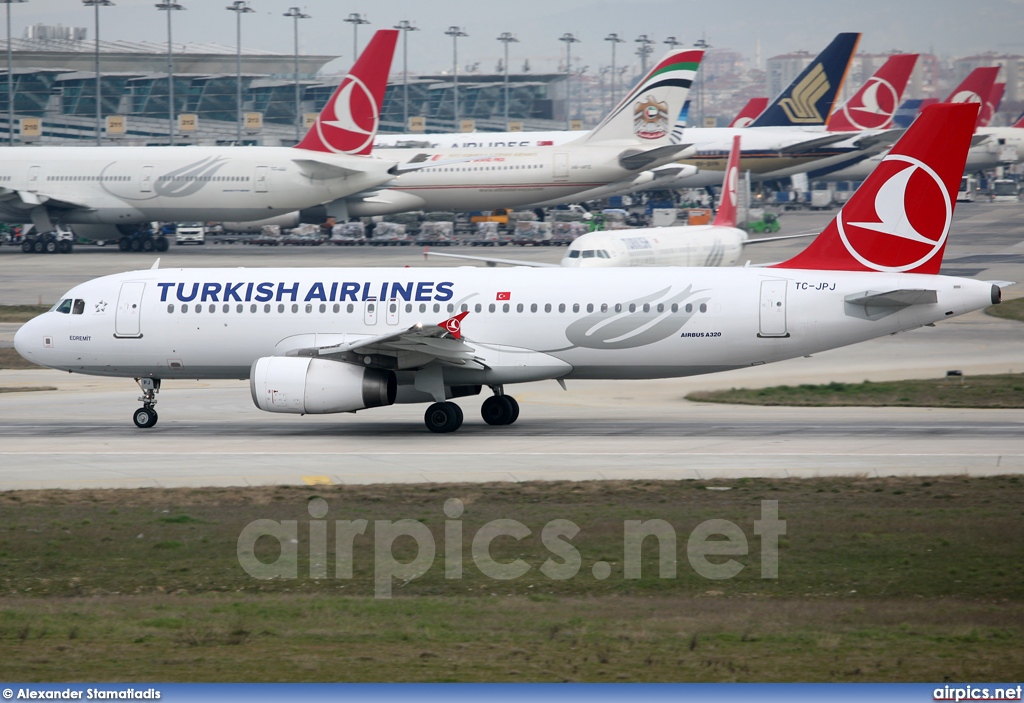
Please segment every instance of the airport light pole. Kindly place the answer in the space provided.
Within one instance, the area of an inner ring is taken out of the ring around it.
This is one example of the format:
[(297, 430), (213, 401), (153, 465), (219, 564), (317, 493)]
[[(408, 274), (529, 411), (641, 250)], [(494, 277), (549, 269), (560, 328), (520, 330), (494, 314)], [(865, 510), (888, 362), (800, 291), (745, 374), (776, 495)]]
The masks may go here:
[(570, 129), (571, 123), (571, 91), (572, 83), (571, 48), (572, 44), (580, 42), (572, 33), (566, 32), (558, 40), (566, 44), (566, 94), (566, 130)]
[(451, 36), (453, 41), (453, 92), (454, 100), (453, 121), (457, 131), (459, 127), (459, 111), (458, 88), (458, 71), (457, 42), (457, 38), (469, 36), (459, 26), (450, 26), (445, 32), (446, 36)]
[(508, 32), (503, 32), (497, 39), (504, 44), (504, 113), (505, 129), (508, 130), (509, 126), (509, 108), (510, 100), (509, 77), (509, 44), (518, 42), (519, 41), (515, 36)]
[(186, 8), (178, 3), (167, 0), (155, 5), (157, 9), (167, 12), (168, 54), (168, 96), (169, 102), (168, 115), (169, 137), (169, 145), (174, 146), (175, 128), (175, 107), (174, 84), (173, 56), (172, 39), (172, 26), (171, 17), (174, 11), (183, 10)]
[(610, 87), (612, 108), (615, 104), (616, 90), (616, 44), (625, 42), (625, 40), (620, 38), (617, 33), (611, 33), (603, 39), (611, 43), (611, 85)]
[(357, 13), (351, 13), (344, 21), (353, 25), (353, 66), (358, 57), (358, 26), (371, 23), (364, 16)]
[(640, 44), (636, 53), (641, 58), (641, 71), (642, 77), (645, 77), (647, 73), (647, 59), (653, 51), (654, 40), (650, 39), (647, 34), (642, 34), (634, 41)]
[(0, 0), (0, 2), (6, 4), (7, 55), (7, 69), (8, 73), (7, 77), (8, 97), (8, 140), (9, 146), (13, 146), (14, 141), (13, 132), (13, 107), (14, 103), (13, 84), (13, 65), (11, 41), (11, 24), (10, 5), (14, 2), (22, 3), (28, 0)]
[(246, 0), (235, 0), (233, 3), (225, 8), (236, 13), (236, 126), (236, 144), (240, 144), (242, 139), (242, 122), (243, 118), (242, 109), (241, 66), (241, 18), (242, 14), (256, 12), (248, 4)]
[(408, 32), (413, 31), (418, 31), (419, 28), (407, 20), (402, 20), (392, 28), (402, 31), (403, 35), (403, 100), (404, 106), (403, 110), (404, 120), (404, 129), (408, 129), (409, 117), (408, 73), (408, 67), (407, 63), (408, 51), (407, 46)]
[(96, 121), (95, 126), (97, 147), (102, 144), (102, 131), (101, 126), (102, 104), (102, 99), (100, 69), (100, 33), (99, 10), (100, 6), (112, 6), (115, 4), (110, 0), (81, 0), (86, 7), (94, 7), (95, 13), (95, 54), (96, 108)]
[(283, 16), (293, 18), (294, 32), (294, 60), (295, 116), (296, 140), (300, 141), (302, 137), (301, 129), (302, 125), (301, 98), (299, 76), (299, 46), (298, 21), (301, 19), (311, 18), (311, 15), (302, 13), (300, 7), (291, 7), (288, 12), (283, 14)]

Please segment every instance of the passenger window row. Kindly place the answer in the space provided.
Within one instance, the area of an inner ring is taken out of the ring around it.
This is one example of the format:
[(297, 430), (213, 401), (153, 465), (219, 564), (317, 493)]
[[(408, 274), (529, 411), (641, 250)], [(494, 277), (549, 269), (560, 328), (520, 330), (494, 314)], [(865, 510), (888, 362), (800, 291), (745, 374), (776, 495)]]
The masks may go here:
[[(543, 307), (543, 312), (578, 313), (585, 309), (586, 313), (613, 311), (618, 314), (622, 312), (663, 313), (667, 311), (677, 313), (681, 309), (688, 314), (694, 312), (694, 304), (681, 305), (674, 303), (668, 306), (664, 304), (603, 304), (597, 305), (590, 303), (583, 306), (577, 302), (571, 305), (546, 303)], [(306, 313), (328, 313), (328, 304), (297, 303), (257, 304), (248, 304), (248, 313), (270, 313), (276, 309), (276, 313), (299, 313), (301, 309)], [(167, 313), (175, 313), (176, 309), (182, 313), (217, 313), (219, 304), (182, 304), (178, 307), (172, 303), (167, 306)], [(436, 302), (431, 306), (421, 302), (418, 306), (418, 313), (427, 313), (429, 309), (434, 313), (446, 312), (453, 315), (457, 307), (453, 304), (442, 305)], [(332, 306), (332, 313), (342, 313), (343, 306), (345, 313), (355, 313), (355, 303), (343, 305), (335, 302)], [(71, 310), (71, 300), (67, 299), (58, 304), (57, 311), (66, 313)], [(400, 305), (395, 300), (387, 304), (389, 314), (397, 313)], [(367, 311), (374, 312), (377, 306), (377, 301), (365, 301)], [(504, 303), (499, 310), (503, 313), (512, 313), (512, 303)], [(232, 305), (226, 303), (219, 305), (222, 313), (232, 313)], [(525, 313), (528, 306), (519, 302), (515, 307), (515, 313)], [(76, 300), (75, 314), (80, 314), (84, 308), (84, 301)], [(542, 309), (540, 304), (534, 303), (527, 309), (531, 313), (538, 313)], [(244, 313), (247, 305), (239, 303), (234, 306), (235, 313)], [(498, 304), (492, 303), (487, 306), (488, 313), (499, 312)], [(404, 313), (412, 313), (415, 309), (413, 303), (405, 303)], [(484, 305), (478, 303), (473, 306), (474, 313), (483, 313)], [(702, 302), (697, 308), (700, 313), (707, 313), (707, 305)], [(467, 304), (461, 304), (459, 312), (468, 312), (471, 307)], [(83, 308), (77, 307), (80, 302)]]

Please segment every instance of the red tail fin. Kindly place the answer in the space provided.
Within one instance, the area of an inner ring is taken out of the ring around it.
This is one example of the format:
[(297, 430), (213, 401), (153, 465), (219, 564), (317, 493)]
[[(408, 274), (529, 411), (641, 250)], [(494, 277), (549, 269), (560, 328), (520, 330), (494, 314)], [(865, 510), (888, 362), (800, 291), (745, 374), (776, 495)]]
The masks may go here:
[(976, 103), (983, 105), (990, 93), (1000, 68), (996, 67), (980, 67), (973, 70), (951, 93), (944, 102), (949, 103)]
[(722, 189), (722, 196), (718, 212), (713, 223), (714, 226), (735, 227), (737, 219), (737, 199), (739, 172), (739, 167), (741, 152), (740, 143), (741, 139), (740, 135), (734, 135)]
[(902, 96), (917, 59), (917, 54), (892, 55), (864, 84), (855, 95), (831, 115), (827, 124), (828, 132), (857, 131), (869, 129), (885, 129), (891, 126), (895, 114), (902, 100)]
[(993, 84), (992, 89), (981, 110), (978, 126), (985, 127), (990, 124), (1001, 104), (1007, 84), (1004, 82), (998, 82)]
[(974, 104), (940, 104), (926, 108), (825, 230), (802, 252), (776, 268), (831, 270), (903, 272), (935, 274), (939, 271), (979, 106)]
[(370, 153), (376, 136), (391, 63), (399, 31), (388, 29), (377, 31), (350, 71), (344, 78), (317, 118), (315, 123), (296, 148), (321, 152), (356, 155), (366, 155)]
[(1011, 126), (1014, 128), (1019, 128), (1024, 129), (1024, 114), (1023, 112), (1016, 122)]
[(728, 126), (731, 128), (740, 128), (748, 126), (753, 121), (767, 108), (770, 100), (766, 97), (755, 97), (750, 99)]

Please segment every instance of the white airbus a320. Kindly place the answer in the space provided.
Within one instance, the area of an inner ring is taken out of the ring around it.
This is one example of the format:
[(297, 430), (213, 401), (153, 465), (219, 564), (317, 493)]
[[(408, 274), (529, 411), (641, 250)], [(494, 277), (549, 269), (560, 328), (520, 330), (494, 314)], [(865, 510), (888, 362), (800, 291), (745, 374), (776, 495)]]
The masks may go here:
[(290, 413), (340, 413), (404, 402), (430, 402), (424, 421), (432, 432), (451, 432), (462, 424), (463, 412), (449, 399), (477, 394), (486, 386), (493, 391), (480, 408), (486, 423), (506, 426), (517, 419), (520, 407), (504, 390), (510, 384), (548, 379), (645, 379), (705, 374), (797, 357), (927, 325), (999, 302), (1001, 289), (993, 283), (938, 275), (978, 105), (962, 104), (929, 107), (828, 227), (799, 256), (769, 268), (439, 269), (152, 269), (102, 277), (73, 287), (53, 309), (24, 325), (14, 337), (17, 351), (30, 361), (68, 372), (136, 378), (143, 389), (143, 405), (133, 415), (138, 427), (156, 425), (155, 394), (163, 379), (249, 378), (254, 404), (264, 411)]

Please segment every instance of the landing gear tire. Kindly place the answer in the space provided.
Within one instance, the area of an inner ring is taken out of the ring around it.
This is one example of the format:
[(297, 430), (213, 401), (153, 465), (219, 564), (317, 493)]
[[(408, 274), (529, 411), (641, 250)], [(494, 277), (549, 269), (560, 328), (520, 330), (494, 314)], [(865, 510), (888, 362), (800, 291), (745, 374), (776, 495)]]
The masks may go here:
[(72, 252), (73, 248), (72, 242), (68, 240), (63, 240), (58, 243), (58, 252), (62, 254), (67, 254)]
[(118, 246), (120, 251), (126, 252), (130, 250), (131, 243), (131, 239), (127, 236), (123, 236), (119, 239)]
[(169, 249), (169, 244), (167, 238), (163, 236), (159, 236), (155, 241), (155, 248), (157, 252), (165, 252)]
[(141, 246), (143, 251), (148, 252), (153, 251), (154, 247), (154, 242), (151, 238), (147, 238), (143, 239)]
[(44, 242), (44, 249), (46, 253), (50, 254), (54, 254), (58, 253), (59, 247), (59, 243), (55, 240), (49, 239)]
[(142, 248), (142, 241), (138, 238), (131, 238), (129, 241), (129, 247), (130, 251), (135, 252), (139, 252)]
[(42, 239), (37, 239), (32, 242), (32, 251), (37, 254), (45, 252), (45, 244)]
[(21, 249), (23, 253), (32, 253), (33, 249), (33, 242), (29, 240), (25, 240), (21, 245)]
[(134, 424), (140, 428), (151, 428), (158, 422), (158, 414), (153, 408), (143, 407), (135, 411), (133, 418)]
[(438, 402), (429, 406), (424, 415), (424, 422), (428, 430), (435, 433), (448, 433), (456, 431), (462, 424), (464, 418), (462, 410), (457, 404), (449, 402)]
[(493, 426), (511, 425), (518, 419), (520, 412), (520, 407), (518, 403), (513, 397), (504, 394), (488, 397), (481, 406), (481, 415), (486, 423)]

